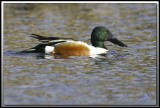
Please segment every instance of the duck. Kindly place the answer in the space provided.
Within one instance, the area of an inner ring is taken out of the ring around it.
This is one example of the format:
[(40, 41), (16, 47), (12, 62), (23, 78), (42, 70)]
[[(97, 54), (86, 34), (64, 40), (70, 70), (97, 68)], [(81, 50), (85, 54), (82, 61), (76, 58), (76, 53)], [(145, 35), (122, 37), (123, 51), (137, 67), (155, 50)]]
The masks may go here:
[(102, 54), (106, 54), (109, 50), (105, 45), (104, 42), (107, 41), (108, 41), (115, 44), (120, 46), (121, 47), (127, 47), (127, 45), (120, 41), (114, 36), (112, 34), (110, 31), (110, 30), (103, 26), (97, 26), (92, 30), (91, 37), (91, 45), (86, 43), (86, 42), (74, 40), (70, 38), (58, 37), (48, 37), (35, 34), (32, 34), (31, 37), (32, 37), (39, 40), (41, 43), (33, 47), (28, 50), (25, 50), (21, 52), (34, 53), (40, 53), (49, 54), (53, 56), (54, 56), (58, 55), (63, 57), (76, 56), (84, 56), (95, 57), (98, 55)]

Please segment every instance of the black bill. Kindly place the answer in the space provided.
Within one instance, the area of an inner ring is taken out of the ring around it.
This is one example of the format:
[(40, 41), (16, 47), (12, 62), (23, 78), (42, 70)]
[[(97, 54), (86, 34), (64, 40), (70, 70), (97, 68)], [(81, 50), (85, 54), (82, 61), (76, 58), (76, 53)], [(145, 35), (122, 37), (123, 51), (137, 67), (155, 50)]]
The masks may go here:
[(116, 38), (114, 37), (115, 38), (111, 38), (107, 40), (113, 43), (122, 47), (127, 47), (127, 45), (126, 45), (120, 41)]

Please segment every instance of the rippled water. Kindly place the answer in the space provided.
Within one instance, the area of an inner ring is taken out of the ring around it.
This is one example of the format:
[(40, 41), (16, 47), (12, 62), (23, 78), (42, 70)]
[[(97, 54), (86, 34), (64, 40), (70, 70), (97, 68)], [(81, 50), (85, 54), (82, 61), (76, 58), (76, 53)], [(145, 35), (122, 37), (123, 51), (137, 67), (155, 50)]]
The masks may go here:
[[(151, 3), (147, 4), (106, 4), (108, 3), (100, 4), (24, 4), (12, 4), (6, 3), (4, 6), (3, 53), (3, 99), (4, 105), (156, 105), (156, 68), (157, 70), (156, 48), (157, 31), (156, 24), (156, 4)], [(105, 43), (110, 50), (104, 58), (73, 57), (66, 59), (61, 58), (57, 59), (52, 58), (50, 59), (44, 58), (43, 55), (35, 54), (23, 54), (17, 52), (31, 48), (39, 43), (37, 40), (30, 37), (31, 33), (40, 34), (46, 36), (69, 37), (87, 42), (90, 44), (90, 39), (91, 31), (96, 26), (104, 26), (110, 29), (111, 32), (121, 41), (129, 46), (125, 49), (108, 42)]]

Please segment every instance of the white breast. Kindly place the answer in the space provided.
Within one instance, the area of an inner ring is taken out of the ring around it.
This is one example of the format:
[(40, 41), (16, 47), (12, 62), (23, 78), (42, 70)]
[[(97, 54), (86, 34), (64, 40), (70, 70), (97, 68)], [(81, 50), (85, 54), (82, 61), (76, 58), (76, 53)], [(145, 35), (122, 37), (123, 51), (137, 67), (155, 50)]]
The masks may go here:
[(108, 50), (103, 48), (96, 47), (90, 46), (90, 55), (93, 56), (100, 54), (103, 54), (107, 53)]

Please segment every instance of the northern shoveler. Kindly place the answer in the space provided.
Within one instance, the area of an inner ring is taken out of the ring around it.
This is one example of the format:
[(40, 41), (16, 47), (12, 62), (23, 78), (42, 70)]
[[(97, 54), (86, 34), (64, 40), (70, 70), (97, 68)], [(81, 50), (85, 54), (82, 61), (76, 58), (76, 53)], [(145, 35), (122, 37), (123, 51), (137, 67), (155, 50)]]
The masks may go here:
[(34, 34), (33, 33), (31, 37), (35, 38), (42, 42), (38, 45), (30, 49), (31, 50), (23, 51), (24, 52), (29, 52), (44, 53), (54, 55), (60, 55), (64, 57), (73, 56), (95, 56), (97, 55), (106, 53), (109, 50), (105, 47), (104, 43), (105, 41), (109, 41), (122, 47), (127, 47), (127, 45), (126, 45), (120, 41), (115, 37), (112, 34), (108, 29), (102, 26), (98, 26), (93, 29), (91, 36), (91, 41), (92, 45), (88, 45), (87, 43), (80, 41), (75, 41), (70, 39), (72, 38), (68, 38), (52, 37), (47, 37)]

